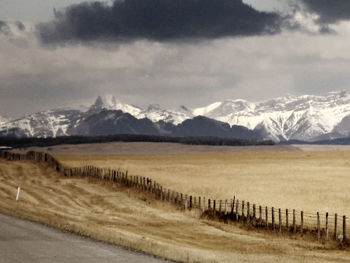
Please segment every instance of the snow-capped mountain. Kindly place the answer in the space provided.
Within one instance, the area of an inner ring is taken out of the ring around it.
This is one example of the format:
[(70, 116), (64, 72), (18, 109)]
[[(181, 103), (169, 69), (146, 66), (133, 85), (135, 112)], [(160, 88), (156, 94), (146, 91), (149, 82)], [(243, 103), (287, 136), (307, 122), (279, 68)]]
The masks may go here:
[(52, 137), (68, 135), (67, 130), (70, 126), (78, 120), (81, 114), (81, 112), (77, 110), (49, 110), (28, 115), (18, 119), (4, 123), (0, 127), (0, 136), (32, 137)]
[(258, 140), (262, 139), (259, 133), (240, 126), (231, 126), (228, 124), (202, 116), (198, 116), (191, 119), (187, 119), (183, 123), (176, 125), (162, 121), (154, 122), (147, 118), (138, 119), (128, 113), (125, 113), (120, 110), (112, 110), (102, 109), (101, 111), (97, 112), (88, 113), (78, 121), (74, 127), (70, 127), (67, 132), (71, 135), (82, 135), (95, 136), (121, 134), (140, 134), (147, 135), (170, 136), (182, 137), (187, 136), (211, 136), (225, 138), (250, 139), (254, 139)]
[[(124, 113), (128, 113), (137, 119), (148, 119), (152, 122), (164, 121), (164, 122), (176, 125), (193, 116), (190, 111), (183, 106), (178, 111), (161, 109), (159, 105), (150, 105), (147, 109), (143, 109), (136, 106), (120, 102), (114, 96), (108, 95), (103, 96), (98, 96), (94, 104), (89, 107), (86, 111), (79, 109), (73, 110), (74, 107), (66, 107), (59, 109), (45, 111), (31, 114), (15, 120), (9, 121), (0, 119), (0, 136), (33, 137), (52, 137), (76, 134), (85, 134), (82, 127), (88, 127), (81, 124), (86, 122), (92, 115), (96, 116), (103, 111), (109, 111), (112, 113), (99, 115), (104, 118), (108, 116), (117, 116), (113, 111), (121, 110)], [(124, 130), (119, 128), (114, 130), (119, 132)], [(149, 133), (149, 127), (144, 131)], [(143, 130), (139, 126), (138, 131)], [(88, 125), (92, 125), (90, 120)], [(163, 130), (163, 127), (158, 128)], [(82, 108), (80, 106), (75, 108)]]
[[(313, 95), (293, 96), (286, 96), (259, 102), (251, 102), (244, 100), (228, 100), (213, 103), (205, 107), (190, 109), (183, 106), (176, 110), (163, 109), (157, 104), (151, 105), (145, 109), (119, 101), (113, 96), (99, 96), (94, 103), (86, 110), (60, 109), (45, 111), (28, 115), (16, 120), (7, 120), (0, 117), (0, 136), (37, 137), (52, 137), (64, 135), (82, 134), (87, 135), (101, 134), (114, 132), (139, 133), (143, 131), (148, 134), (183, 136), (206, 134), (229, 137), (236, 134), (243, 138), (257, 138), (272, 139), (276, 141), (287, 140), (299, 140), (312, 141), (324, 139), (332, 139), (350, 136), (350, 95), (345, 92), (333, 92), (320, 96)], [(248, 129), (240, 129), (230, 130), (236, 126), (242, 126)], [(196, 118), (204, 115), (206, 119)], [(210, 121), (212, 119), (220, 122)]]
[(184, 106), (182, 106), (177, 110), (173, 110), (163, 109), (157, 104), (151, 104), (145, 109), (132, 105), (123, 103), (118, 100), (112, 95), (106, 95), (104, 96), (100, 96), (96, 99), (95, 104), (91, 106), (90, 111), (99, 111), (103, 109), (110, 110), (120, 110), (126, 113), (132, 114), (135, 118), (140, 119), (147, 118), (154, 122), (157, 122), (161, 120), (170, 123), (177, 125), (187, 119), (194, 117), (191, 111)]
[(341, 123), (344, 118), (350, 115), (350, 96), (345, 92), (332, 92), (321, 96), (310, 95), (298, 96), (287, 96), (255, 103), (242, 100), (228, 100), (221, 102), (216, 102), (205, 107), (199, 108), (193, 110), (194, 115), (202, 115), (234, 125), (241, 125), (251, 129), (259, 130), (264, 134), (266, 138), (270, 138), (276, 141), (285, 140), (316, 140), (327, 134), (334, 137), (340, 137), (339, 131), (335, 130), (336, 126)]
[(102, 109), (111, 110), (120, 110), (126, 113), (130, 113), (131, 115), (136, 116), (140, 114), (142, 110), (142, 109), (136, 106), (131, 105), (123, 103), (118, 100), (112, 95), (105, 95), (103, 96), (98, 96), (94, 104), (90, 107), (89, 111), (92, 112), (98, 112), (102, 110)]
[(163, 109), (157, 104), (152, 104), (146, 109), (140, 112), (141, 113), (135, 116), (136, 117), (140, 119), (141, 118), (147, 118), (153, 121), (154, 122), (163, 121), (169, 123), (175, 124), (176, 125), (182, 123), (184, 120), (189, 119), (194, 117), (194, 116), (191, 111), (184, 106), (180, 106), (180, 108), (176, 110), (171, 110)]

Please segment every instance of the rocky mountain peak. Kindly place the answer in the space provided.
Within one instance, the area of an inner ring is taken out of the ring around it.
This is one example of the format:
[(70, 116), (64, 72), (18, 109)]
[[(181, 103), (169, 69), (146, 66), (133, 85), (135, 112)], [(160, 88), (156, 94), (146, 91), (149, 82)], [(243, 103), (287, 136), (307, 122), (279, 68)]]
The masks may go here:
[[(300, 140), (311, 141), (323, 138), (338, 138), (350, 135), (349, 129), (350, 125), (350, 95), (343, 91), (327, 93), (323, 95), (303, 95), (299, 96), (289, 95), (258, 102), (252, 102), (240, 99), (233, 100), (229, 99), (212, 103), (207, 106), (193, 109), (181, 106), (177, 109), (169, 109), (163, 108), (158, 104), (152, 104), (144, 109), (120, 101), (113, 95), (98, 96), (88, 111), (68, 109), (45, 111), (25, 116), (19, 119), (10, 121), (0, 116), (0, 135), (28, 136), (41, 137), (67, 135), (78, 126), (80, 132), (85, 128), (81, 124), (95, 125), (88, 117), (94, 115), (95, 122), (100, 118), (107, 122), (121, 124), (123, 118), (129, 120), (122, 125), (127, 125), (128, 122), (136, 122), (147, 119), (153, 123), (161, 122), (171, 127), (185, 123), (182, 127), (187, 129), (186, 134), (191, 134), (191, 129), (196, 129), (199, 124), (203, 126), (206, 122), (210, 127), (219, 125), (222, 129), (228, 130), (233, 126), (242, 126), (263, 134), (264, 139), (272, 139), (276, 141), (285, 140)], [(133, 119), (128, 116), (120, 113), (128, 113), (133, 116)], [(197, 116), (204, 116), (207, 118), (194, 118)], [(232, 133), (224, 132), (225, 136)], [(217, 124), (213, 120), (219, 121)]]

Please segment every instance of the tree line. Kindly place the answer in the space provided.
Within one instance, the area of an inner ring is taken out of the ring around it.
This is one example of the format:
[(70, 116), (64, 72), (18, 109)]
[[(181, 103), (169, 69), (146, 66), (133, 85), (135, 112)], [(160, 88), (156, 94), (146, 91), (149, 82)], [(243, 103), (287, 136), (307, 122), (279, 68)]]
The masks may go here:
[(72, 144), (95, 143), (120, 142), (165, 142), (195, 145), (240, 146), (267, 145), (274, 145), (274, 142), (270, 140), (260, 141), (252, 139), (221, 138), (208, 136), (198, 137), (174, 137), (151, 135), (117, 134), (119, 135), (95, 136), (67, 136), (43, 138), (33, 138), (35, 137), (28, 138), (6, 137), (0, 137), (0, 146), (9, 146), (15, 148), (22, 148), (34, 146), (38, 146), (40, 147), (64, 144)]

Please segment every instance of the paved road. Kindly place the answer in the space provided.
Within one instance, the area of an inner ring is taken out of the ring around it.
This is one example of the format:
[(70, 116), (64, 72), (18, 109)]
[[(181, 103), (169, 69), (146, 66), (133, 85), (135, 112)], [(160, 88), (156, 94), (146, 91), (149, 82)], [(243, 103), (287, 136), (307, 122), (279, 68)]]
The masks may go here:
[(76, 235), (64, 232), (35, 223), (0, 214), (0, 263), (42, 263), (51, 262), (73, 263), (77, 262), (92, 263), (110, 263), (114, 262), (127, 263), (145, 262), (156, 263), (167, 262), (153, 257), (136, 252), (127, 250), (116, 246), (96, 241)]

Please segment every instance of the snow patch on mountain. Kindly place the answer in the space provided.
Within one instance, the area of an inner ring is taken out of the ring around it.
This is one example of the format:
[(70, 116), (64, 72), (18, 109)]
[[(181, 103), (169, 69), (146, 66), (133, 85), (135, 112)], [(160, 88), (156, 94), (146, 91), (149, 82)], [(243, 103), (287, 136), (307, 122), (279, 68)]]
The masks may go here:
[[(146, 118), (156, 123), (160, 121), (176, 125), (200, 115), (233, 125), (243, 126), (260, 134), (266, 139), (271, 139), (275, 141), (288, 140), (304, 140), (309, 141), (327, 138), (338, 138), (350, 135), (350, 95), (345, 92), (333, 92), (320, 96), (312, 95), (294, 96), (290, 95), (259, 102), (251, 102), (241, 99), (216, 102), (204, 107), (189, 109), (183, 106), (177, 109), (165, 109), (155, 103), (145, 109), (121, 102), (111, 95), (99, 96), (91, 107), (87, 110), (58, 109), (34, 113), (15, 120), (8, 120), (0, 116), (0, 136), (7, 135), (33, 137), (52, 137), (72, 134), (70, 132), (78, 127), (82, 128), (81, 123), (86, 123), (88, 118), (103, 111), (112, 111), (119, 110), (141, 120)], [(106, 113), (103, 117), (112, 119), (119, 115), (114, 112)], [(161, 122), (156, 125), (164, 129)]]
[(151, 104), (148, 108), (140, 112), (141, 113), (135, 116), (135, 117), (140, 119), (143, 118), (147, 118), (153, 121), (154, 122), (162, 121), (174, 124), (175, 125), (182, 123), (184, 120), (195, 117), (194, 116), (190, 110), (183, 106), (176, 110), (171, 110), (163, 109), (157, 104)]
[(25, 137), (42, 137), (40, 138), (63, 136), (68, 135), (67, 130), (68, 128), (79, 113), (78, 111), (55, 111), (49, 110), (28, 115), (18, 119), (5, 123), (0, 126), (0, 130), (2, 135), (7, 135)]
[(147, 118), (154, 122), (157, 122), (161, 120), (167, 122), (174, 124), (178, 124), (189, 118), (192, 118), (193, 116), (192, 112), (184, 106), (182, 106), (176, 110), (170, 110), (161, 108), (161, 106), (157, 104), (153, 104), (149, 105), (147, 109), (142, 109), (139, 107), (132, 105), (123, 103), (118, 100), (112, 95), (106, 95), (104, 96), (98, 96), (93, 106), (91, 106), (90, 111), (91, 112), (101, 111), (102, 109), (111, 110), (120, 110), (126, 113), (132, 114), (135, 118), (140, 119)]
[(241, 125), (251, 129), (261, 129), (265, 131), (269, 138), (277, 141), (294, 139), (303, 140), (312, 140), (317, 137), (332, 132), (335, 126), (341, 122), (343, 118), (350, 114), (350, 96), (345, 92), (332, 92), (321, 96), (312, 95), (294, 96), (290, 95), (256, 103), (243, 100), (226, 100), (222, 102), (217, 102), (204, 107), (198, 108), (193, 110), (194, 115), (201, 115), (228, 123), (231, 125)]

